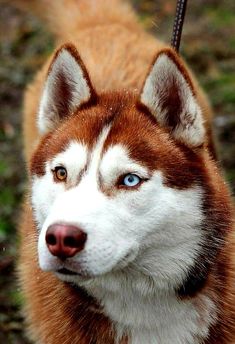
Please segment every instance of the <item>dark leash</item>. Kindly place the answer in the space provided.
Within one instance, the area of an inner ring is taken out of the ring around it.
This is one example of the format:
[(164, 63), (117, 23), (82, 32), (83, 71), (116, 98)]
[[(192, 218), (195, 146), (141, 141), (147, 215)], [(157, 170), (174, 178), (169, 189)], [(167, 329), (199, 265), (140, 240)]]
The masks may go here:
[(187, 0), (177, 0), (176, 12), (174, 22), (173, 31), (171, 40), (171, 44), (174, 49), (178, 52), (179, 52), (179, 50), (181, 38), (182, 31), (184, 20), (187, 4)]

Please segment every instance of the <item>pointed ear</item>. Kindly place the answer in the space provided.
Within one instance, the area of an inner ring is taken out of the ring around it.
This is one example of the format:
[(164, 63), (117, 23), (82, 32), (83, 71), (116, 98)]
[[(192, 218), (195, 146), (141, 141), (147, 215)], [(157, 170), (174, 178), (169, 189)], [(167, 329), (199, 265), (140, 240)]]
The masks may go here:
[(189, 75), (186, 69), (180, 59), (174, 51), (170, 49), (165, 49), (158, 54), (148, 75), (144, 84), (141, 95), (141, 103), (147, 107), (154, 116), (160, 125), (169, 129), (173, 137), (191, 147), (197, 147), (203, 144), (205, 136), (205, 130), (203, 124), (203, 120), (200, 107), (195, 96), (193, 85)]
[(40, 133), (44, 134), (53, 129), (59, 124), (57, 123), (74, 112), (73, 111), (83, 104), (88, 102), (92, 103), (96, 98), (96, 94), (92, 86), (88, 73), (75, 47), (71, 44), (66, 44), (57, 51), (50, 65), (46, 81), (44, 87), (39, 107), (38, 124)]

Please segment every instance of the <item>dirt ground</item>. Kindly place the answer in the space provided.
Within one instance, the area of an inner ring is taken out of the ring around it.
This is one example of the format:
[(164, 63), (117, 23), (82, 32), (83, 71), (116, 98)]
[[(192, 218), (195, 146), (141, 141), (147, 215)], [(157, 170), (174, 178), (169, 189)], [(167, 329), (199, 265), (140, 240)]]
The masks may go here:
[[(53, 38), (36, 19), (17, 10), (9, 5), (10, 1), (6, 1), (5, 5), (1, 5), (0, 14), (0, 175), (0, 344), (28, 344), (25, 334), (20, 310), (23, 302), (14, 272), (17, 259), (17, 250), (18, 240), (16, 231), (19, 215), (22, 196), (25, 190), (25, 168), (22, 154), (21, 117), (22, 96), (25, 87), (32, 78), (35, 72), (42, 64), (46, 57), (53, 49)], [(208, 1), (199, 0), (195, 1), (189, 1), (184, 30), (181, 52), (195, 73), (208, 94), (214, 108), (215, 114), (214, 125), (219, 144), (220, 158), (226, 178), (233, 192), (235, 191), (235, 4), (234, 0), (206, 0)], [(157, 36), (170, 42), (175, 5), (175, 0), (131, 0), (139, 13), (140, 20), (147, 29)]]

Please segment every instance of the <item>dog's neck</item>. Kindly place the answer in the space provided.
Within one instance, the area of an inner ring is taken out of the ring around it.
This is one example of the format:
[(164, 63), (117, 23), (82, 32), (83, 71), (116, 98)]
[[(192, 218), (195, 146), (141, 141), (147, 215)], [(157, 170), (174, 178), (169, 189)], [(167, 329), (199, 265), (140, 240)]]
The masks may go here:
[(87, 291), (100, 303), (103, 308), (105, 314), (111, 321), (116, 332), (116, 343), (122, 343), (121, 338), (128, 336), (128, 344), (184, 344), (188, 343), (195, 344), (201, 343), (202, 339), (208, 335), (209, 328), (215, 320), (216, 316), (216, 311), (214, 303), (208, 296), (201, 294), (192, 299), (181, 300), (173, 291), (154, 290), (154, 286), (149, 294), (140, 287), (139, 281), (132, 282), (123, 276), (123, 280), (117, 283), (117, 279), (108, 278), (105, 282), (105, 278), (94, 285), (86, 286)]

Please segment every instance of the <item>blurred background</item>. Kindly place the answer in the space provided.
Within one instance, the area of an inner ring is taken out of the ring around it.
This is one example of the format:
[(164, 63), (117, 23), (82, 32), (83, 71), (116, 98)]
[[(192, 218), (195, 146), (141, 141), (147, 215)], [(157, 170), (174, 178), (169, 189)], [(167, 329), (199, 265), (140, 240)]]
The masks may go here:
[[(16, 230), (19, 219), (22, 196), (26, 188), (24, 160), (22, 154), (21, 119), (22, 98), (25, 87), (53, 49), (53, 38), (36, 18), (21, 12), (10, 6), (10, 0), (0, 7), (0, 343), (7, 344), (14, 344), (29, 343), (24, 335), (22, 319), (20, 309), (23, 302), (17, 283), (14, 271), (17, 258), (17, 249), (18, 241)], [(214, 120), (214, 126), (218, 142), (219, 156), (227, 180), (233, 193), (235, 189), (235, 0), (198, 0), (188, 2), (188, 6), (182, 40), (181, 52), (206, 91), (213, 106), (215, 115)], [(170, 42), (176, 0), (132, 0), (134, 5), (145, 28), (161, 39)]]

